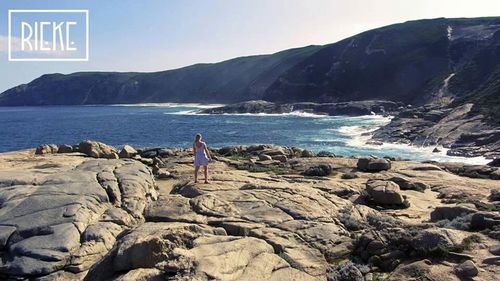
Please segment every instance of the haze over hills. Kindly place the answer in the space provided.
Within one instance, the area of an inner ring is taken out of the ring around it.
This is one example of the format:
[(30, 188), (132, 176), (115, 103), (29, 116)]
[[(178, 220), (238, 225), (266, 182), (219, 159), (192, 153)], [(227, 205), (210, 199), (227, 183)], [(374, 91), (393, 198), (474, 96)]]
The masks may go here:
[(66, 75), (60, 74), (47, 74), (29, 83), (9, 89), (0, 95), (0, 105), (7, 106), (34, 105), (65, 105), (164, 102), (184, 102), (229, 103), (260, 99), (275, 102), (333, 102), (376, 99), (395, 101), (415, 105), (434, 104), (455, 106), (469, 102), (476, 103), (474, 110), (483, 112), (493, 120), (498, 120), (500, 110), (496, 110), (500, 94), (500, 17), (491, 18), (418, 20), (388, 26), (368, 31), (329, 45), (313, 46), (287, 50), (273, 54), (237, 58), (214, 64), (198, 64), (178, 69), (151, 73), (84, 72)]

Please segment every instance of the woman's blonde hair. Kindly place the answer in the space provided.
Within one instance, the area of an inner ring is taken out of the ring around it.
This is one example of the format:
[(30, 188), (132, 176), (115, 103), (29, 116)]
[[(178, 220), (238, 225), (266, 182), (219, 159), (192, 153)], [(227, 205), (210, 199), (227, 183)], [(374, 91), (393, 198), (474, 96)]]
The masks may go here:
[(198, 132), (195, 136), (195, 142), (197, 142), (201, 140), (202, 139), (202, 135), (199, 133)]

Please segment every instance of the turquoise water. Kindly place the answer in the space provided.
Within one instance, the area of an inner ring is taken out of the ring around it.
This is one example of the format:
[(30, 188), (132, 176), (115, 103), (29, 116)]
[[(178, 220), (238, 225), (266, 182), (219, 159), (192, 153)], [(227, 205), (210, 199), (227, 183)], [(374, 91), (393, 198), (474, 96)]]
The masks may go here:
[(463, 161), (474, 163), (485, 163), (485, 159), (479, 158), (465, 159), (457, 157), (448, 157), (444, 153), (436, 154), (431, 152), (432, 148), (422, 148), (403, 145), (385, 144), (381, 146), (365, 144), (371, 131), (389, 122), (389, 118), (378, 116), (348, 117), (332, 116), (320, 116), (298, 112), (290, 114), (274, 115), (258, 115), (245, 114), (223, 115), (207, 115), (197, 114), (200, 108), (207, 107), (198, 105), (160, 104), (162, 105), (92, 106), (5, 107), (0, 107), (0, 151), (3, 152), (35, 147), (42, 143), (73, 144), (85, 139), (93, 139), (117, 146), (128, 144), (138, 147), (190, 147), (194, 134), (200, 132), (210, 147), (222, 147), (228, 145), (262, 143), (270, 143), (307, 148), (317, 152), (323, 150), (329, 151), (340, 155), (366, 155), (389, 156), (418, 160)]

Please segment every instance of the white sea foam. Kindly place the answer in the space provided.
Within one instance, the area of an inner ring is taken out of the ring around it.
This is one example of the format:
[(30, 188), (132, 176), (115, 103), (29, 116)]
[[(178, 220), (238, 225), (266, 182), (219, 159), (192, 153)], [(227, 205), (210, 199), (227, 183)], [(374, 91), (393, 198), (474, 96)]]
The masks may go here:
[(168, 112), (164, 114), (185, 115), (208, 115), (215, 116), (219, 115), (226, 116), (252, 116), (271, 117), (275, 117), (294, 116), (310, 118), (318, 118), (331, 117), (331, 116), (316, 114), (300, 111), (295, 111), (288, 113), (230, 113), (216, 114), (202, 113), (197, 110), (185, 110), (187, 111)]
[(367, 141), (371, 139), (373, 132), (381, 126), (365, 125), (357, 125), (353, 126), (343, 126), (338, 128), (337, 131), (342, 134), (350, 138), (345, 142), (347, 146), (372, 149), (373, 150), (387, 151), (387, 155), (397, 155), (398, 152), (403, 153), (420, 155), (421, 158), (433, 161), (446, 162), (461, 162), (471, 164), (483, 165), (491, 161), (483, 157), (466, 157), (450, 156), (446, 154), (449, 149), (443, 148), (441, 152), (433, 152), (435, 146), (422, 146), (399, 143), (383, 143), (380, 145), (367, 143)]

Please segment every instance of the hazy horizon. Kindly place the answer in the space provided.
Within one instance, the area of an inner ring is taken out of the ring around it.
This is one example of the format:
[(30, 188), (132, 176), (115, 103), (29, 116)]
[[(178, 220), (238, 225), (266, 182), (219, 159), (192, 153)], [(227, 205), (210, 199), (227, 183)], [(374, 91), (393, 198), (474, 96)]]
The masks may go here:
[(303, 2), (299, 1), (243, 1), (233, 2), (220, 0), (211, 2), (195, 1), (188, 2), (151, 0), (138, 2), (113, 0), (102, 3), (96, 0), (84, 1), (79, 0), (71, 1), (56, 0), (49, 3), (6, 0), (0, 4), (0, 12), (5, 15), (9, 9), (88, 9), (90, 13), (90, 60), (86, 62), (8, 62), (5, 48), (7, 29), (5, 25), (0, 25), (0, 67), (8, 70), (0, 79), (0, 92), (21, 84), (25, 84), (42, 75), (50, 73), (99, 72), (105, 71), (122, 72), (152, 72), (170, 70), (201, 63), (215, 63), (239, 57), (270, 54), (290, 49), (313, 45), (324, 45), (333, 43), (368, 30), (408, 21), (441, 18), (456, 18), (495, 17), (493, 7), (500, 7), (500, 3), (489, 0), (476, 1), (472, 6), (468, 1), (453, 1), (406, 3), (394, 0), (386, 0), (375, 3), (360, 1), (328, 1), (320, 0)]

